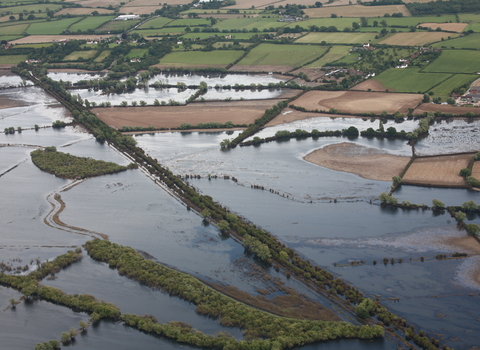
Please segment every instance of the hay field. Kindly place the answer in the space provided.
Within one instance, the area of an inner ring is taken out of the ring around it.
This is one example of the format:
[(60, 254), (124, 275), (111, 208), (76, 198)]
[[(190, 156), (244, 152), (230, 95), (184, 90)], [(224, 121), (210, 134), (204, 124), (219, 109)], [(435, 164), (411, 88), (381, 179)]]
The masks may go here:
[(285, 45), (265, 44), (262, 44), (252, 49), (237, 65), (267, 65), (300, 66), (317, 58), (324, 54), (328, 48), (323, 46), (303, 45)]
[(357, 91), (310, 91), (291, 103), (305, 108), (308, 110), (328, 111), (334, 109), (340, 112), (353, 114), (366, 113), (382, 113), (383, 110), (391, 113), (398, 111), (405, 114), (409, 108), (415, 108), (421, 101), (424, 95), (414, 94), (403, 94)]
[(480, 33), (473, 33), (468, 35), (436, 43), (431, 46), (436, 47), (444, 47), (461, 49), (465, 48), (466, 49), (480, 49)]
[(442, 40), (442, 38), (446, 39), (449, 37), (453, 37), (457, 36), (456, 34), (440, 32), (410, 32), (406, 33), (397, 33), (392, 36), (389, 36), (378, 42), (381, 44), (407, 46), (425, 45), (425, 44), (437, 42)]
[(340, 59), (349, 54), (351, 48), (350, 46), (346, 46), (336, 45), (337, 46), (332, 46), (328, 52), (318, 60), (308, 65), (308, 67), (314, 67), (312, 68), (322, 67), (328, 64), (336, 61)]
[(458, 32), (462, 32), (468, 24), (466, 23), (420, 23), (417, 27), (430, 28), (434, 30), (438, 29), (439, 28), (444, 31)]
[(327, 43), (342, 44), (347, 44), (364, 43), (375, 40), (376, 33), (368, 33), (358, 32), (354, 33), (338, 32), (312, 32), (296, 40), (295, 42), (300, 43), (321, 43), (323, 40)]
[(113, 14), (115, 10), (111, 10), (100, 8), (65, 8), (55, 13), (55, 16), (71, 14), (74, 15), (90, 15), (93, 11), (97, 11), (100, 14)]
[(305, 14), (311, 18), (322, 17), (331, 17), (332, 14), (335, 14), (339, 17), (382, 17), (386, 13), (392, 14), (393, 13), (403, 13), (404, 16), (410, 16), (410, 13), (407, 8), (403, 5), (372, 6), (352, 5), (350, 6), (336, 6), (317, 8), (308, 8), (304, 10)]
[(464, 107), (448, 105), (448, 104), (445, 105), (429, 103), (422, 103), (419, 107), (415, 109), (414, 114), (422, 114), (425, 112), (434, 112), (438, 111), (444, 113), (451, 113), (455, 115), (462, 115), (468, 112), (471, 112), (477, 115), (480, 115), (480, 107)]
[(470, 160), (473, 154), (467, 154), (463, 155), (452, 155), (416, 158), (407, 171), (403, 178), (402, 183), (428, 186), (449, 187), (465, 187), (464, 179), (459, 174), (460, 170), (467, 167)]
[(88, 59), (89, 59), (95, 56), (98, 52), (97, 50), (90, 50), (88, 51), (75, 51), (68, 55), (62, 60), (65, 61), (75, 61), (79, 59), (79, 58)]
[(99, 118), (110, 126), (119, 129), (123, 126), (140, 126), (144, 127), (153, 126), (157, 128), (177, 128), (183, 123), (195, 125), (199, 123), (218, 122), (224, 123), (230, 121), (235, 124), (250, 124), (263, 115), (264, 111), (280, 101), (278, 100), (256, 100), (254, 101), (204, 102), (200, 103), (194, 103), (184, 106), (113, 107), (114, 108), (95, 108), (91, 111), (96, 114)]
[(27, 44), (46, 43), (50, 43), (55, 40), (69, 39), (72, 40), (90, 40), (99, 39), (105, 36), (101, 35), (31, 35), (12, 41), (15, 44)]
[(158, 5), (158, 3), (154, 6), (123, 6), (120, 8), (120, 12), (123, 13), (128, 14), (132, 13), (137, 15), (146, 14), (150, 14), (154, 12), (156, 11), (154, 10), (161, 9), (163, 5)]
[(480, 71), (480, 52), (471, 50), (443, 50), (440, 56), (422, 70), (425, 72), (437, 72), (460, 73), (476, 73)]
[(55, 35), (61, 34), (64, 30), (68, 29), (71, 25), (83, 19), (81, 18), (76, 17), (72, 18), (68, 18), (57, 20), (53, 20), (49, 22), (32, 23), (27, 30), (27, 33), (31, 35)]
[(368, 79), (352, 87), (350, 90), (352, 90), (369, 91), (367, 90), (381, 92), (388, 90), (387, 89), (380, 81), (372, 79)]
[(100, 6), (101, 7), (107, 7), (110, 5), (115, 6), (119, 6), (122, 1), (123, 3), (123, 0), (63, 0), (66, 2), (70, 2), (77, 3), (83, 6), (84, 7), (88, 7), (95, 8)]
[(373, 78), (373, 79), (379, 81), (384, 86), (392, 92), (410, 92), (415, 93), (419, 92), (422, 93), (427, 91), (438, 84), (450, 78), (452, 75), (448, 73), (421, 73), (418, 68), (409, 68), (405, 69), (389, 68)]

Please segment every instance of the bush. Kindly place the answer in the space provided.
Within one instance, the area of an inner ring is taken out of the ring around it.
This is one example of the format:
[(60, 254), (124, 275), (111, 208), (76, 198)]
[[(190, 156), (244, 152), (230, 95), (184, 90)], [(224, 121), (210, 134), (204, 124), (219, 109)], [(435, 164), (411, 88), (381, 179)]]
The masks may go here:
[(465, 177), (465, 178), (471, 175), (471, 170), (467, 168), (464, 168), (460, 170), (460, 176)]

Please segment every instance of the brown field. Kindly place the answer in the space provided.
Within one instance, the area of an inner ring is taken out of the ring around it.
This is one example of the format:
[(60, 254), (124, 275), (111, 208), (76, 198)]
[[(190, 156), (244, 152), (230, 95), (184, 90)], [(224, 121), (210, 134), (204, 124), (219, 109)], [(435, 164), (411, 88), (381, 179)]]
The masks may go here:
[(184, 0), (164, 0), (160, 1), (152, 0), (134, 0), (130, 2), (127, 2), (125, 6), (163, 6), (164, 2), (170, 5), (181, 5), (190, 3), (192, 1)]
[(96, 7), (100, 6), (103, 7), (108, 7), (108, 5), (116, 6), (121, 4), (120, 3), (124, 1), (122, 0), (65, 0), (65, 2), (72, 2), (77, 3), (83, 6), (84, 7)]
[(382, 18), (385, 13), (396, 13), (401, 12), (405, 16), (410, 16), (408, 9), (403, 5), (372, 6), (353, 5), (349, 6), (336, 6), (317, 8), (309, 8), (304, 10), (305, 14), (311, 18), (322, 17), (331, 17), (332, 12), (339, 17), (376, 17), (381, 16)]
[(124, 6), (120, 8), (120, 12), (128, 14), (132, 13), (138, 15), (145, 14), (149, 14), (162, 7), (157, 4), (156, 6)]
[[(351, 5), (352, 1), (353, 0), (334, 0), (333, 2), (329, 4), (328, 2), (323, 3), (323, 7), (330, 6), (342, 6)], [(374, 0), (363, 0), (362, 3), (365, 2), (370, 2)]]
[[(198, 17), (201, 18), (211, 18), (209, 17), (220, 19), (226, 19), (239, 18), (243, 18), (243, 14), (236, 14), (220, 13), (221, 14), (212, 13), (203, 14), (205, 13), (198, 13)], [(251, 14), (247, 15), (253, 18), (254, 17), (258, 17), (258, 14)], [(188, 18), (188, 15), (183, 15), (183, 18)]]
[(290, 71), (296, 67), (291, 66), (287, 66), (267, 65), (234, 65), (228, 70), (230, 71), (247, 72), (278, 72), (285, 73)]
[(17, 44), (28, 44), (52, 42), (53, 40), (70, 39), (75, 40), (79, 40), (86, 39), (84, 40), (98, 39), (106, 36), (96, 35), (29, 35), (29, 36), (18, 39), (10, 42)]
[(304, 157), (306, 161), (334, 170), (357, 174), (364, 178), (383, 181), (391, 181), (393, 176), (398, 176), (409, 162), (411, 158), (391, 155), (381, 150), (366, 147), (350, 143), (341, 143), (332, 145), (316, 150)]
[[(386, 90), (386, 87), (380, 82), (376, 80), (372, 79), (368, 79), (358, 84), (351, 88), (351, 90), (356, 90), (367, 91), (371, 89), (370, 91), (376, 91), (381, 92)], [(394, 92), (392, 91), (394, 90), (390, 89), (388, 90)]]
[(480, 161), (479, 163), (478, 161), (474, 163), (471, 176), (475, 177), (476, 179), (480, 179)]
[(344, 115), (340, 117), (338, 115), (324, 114), (309, 112), (303, 112), (294, 110), (287, 108), (282, 111), (283, 112), (264, 126), (267, 127), (279, 125), (292, 122), (299, 120), (303, 120), (311, 118), (317, 118), (321, 117), (328, 118), (360, 118), (356, 116)]
[(194, 125), (199, 123), (218, 122), (224, 123), (230, 121), (236, 124), (250, 124), (263, 115), (264, 111), (280, 101), (281, 100), (257, 100), (253, 101), (210, 102), (194, 103), (185, 106), (131, 107), (95, 108), (92, 110), (99, 118), (110, 126), (118, 129), (124, 126), (139, 126), (144, 127), (153, 126), (157, 128), (177, 128), (183, 123), (188, 123)]
[(430, 28), (434, 30), (438, 29), (436, 28), (441, 28), (441, 30), (453, 32), (462, 32), (468, 24), (466, 23), (422, 23), (417, 26), (417, 27)]
[(410, 32), (406, 33), (397, 33), (380, 41), (379, 44), (396, 45), (412, 46), (419, 45), (441, 41), (442, 38), (455, 37), (456, 34), (440, 32)]
[(447, 105), (442, 105), (430, 103), (422, 103), (419, 107), (415, 109), (414, 114), (421, 114), (425, 112), (434, 112), (438, 111), (444, 113), (451, 113), (455, 115), (468, 113), (469, 111), (479, 116), (480, 112), (480, 107), (463, 107)]
[(113, 14), (115, 10), (111, 10), (100, 8), (65, 8), (55, 13), (55, 16), (70, 14), (75, 15), (90, 15), (93, 11), (97, 11), (100, 14)]
[(398, 111), (405, 114), (409, 108), (415, 108), (421, 101), (424, 95), (414, 94), (402, 94), (356, 91), (309, 91), (298, 99), (293, 101), (292, 104), (306, 108), (308, 110), (320, 110), (328, 111), (333, 108), (341, 112), (354, 114), (363, 113), (380, 113), (384, 111), (391, 113)]
[(403, 178), (402, 183), (418, 185), (444, 187), (465, 187), (464, 179), (459, 174), (460, 170), (467, 167), (473, 154), (465, 154), (461, 155), (451, 155), (416, 158), (407, 171)]
[(295, 74), (304, 73), (308, 76), (310, 80), (314, 81), (324, 76), (326, 72), (322, 70), (318, 69), (308, 68), (301, 68), (291, 72), (289, 73)]

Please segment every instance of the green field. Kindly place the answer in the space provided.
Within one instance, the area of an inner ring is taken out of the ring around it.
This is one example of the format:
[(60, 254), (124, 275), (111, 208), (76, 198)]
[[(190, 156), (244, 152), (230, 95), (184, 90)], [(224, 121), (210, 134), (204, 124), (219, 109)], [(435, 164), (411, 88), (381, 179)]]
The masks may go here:
[[(185, 27), (176, 27), (168, 28), (164, 27), (164, 28), (155, 29), (151, 29), (135, 30), (131, 32), (136, 33), (145, 37), (154, 36), (162, 36), (166, 34), (181, 34), (185, 32)], [(212, 35), (211, 32), (210, 35)]]
[(455, 88), (463, 85), (468, 83), (469, 84), (473, 82), (474, 80), (479, 79), (477, 75), (457, 74), (452, 76), (445, 81), (431, 89), (434, 93), (434, 97), (441, 97), (443, 102), (449, 97), (451, 91)]
[(1, 35), (10, 35), (21, 34), (26, 31), (26, 30), (29, 26), (29, 24), (20, 24), (16, 25), (13, 25), (9, 26), (1, 27), (0, 31)]
[(350, 53), (351, 46), (347, 46), (335, 45), (336, 46), (332, 46), (328, 52), (318, 60), (308, 65), (308, 67), (316, 68), (325, 66), (326, 64), (334, 62), (342, 58)]
[(193, 18), (191, 19), (187, 18), (185, 19), (178, 19), (168, 23), (166, 26), (168, 27), (173, 26), (203, 26), (210, 25), (210, 20), (199, 18), (195, 19)]
[[(186, 11), (184, 11), (180, 14), (186, 15), (190, 13), (205, 14), (219, 14), (224, 13), (222, 14), (228, 13), (228, 10), (224, 10), (220, 9), (221, 10), (216, 10), (206, 9), (208, 10), (202, 9), (190, 9)], [(261, 12), (264, 10), (247, 9), (249, 10), (240, 10), (240, 14), (238, 15), (249, 14), (256, 14)]]
[(139, 20), (129, 20), (127, 21), (111, 21), (98, 28), (98, 31), (104, 32), (115, 31), (122, 31), (130, 28), (134, 26), (140, 22)]
[(105, 50), (101, 52), (94, 60), (94, 62), (100, 62), (104, 59), (110, 55), (111, 51), (112, 50)]
[(42, 13), (47, 12), (47, 8), (55, 12), (63, 7), (61, 6), (63, 5), (56, 3), (58, 4), (49, 3), (47, 4), (32, 4), (21, 6), (16, 6), (1, 8), (0, 11), (1, 13), (5, 13), (10, 12), (13, 14), (26, 13), (30, 14), (32, 10), (33, 12), (34, 10), (35, 14), (38, 14), (40, 9)]
[(388, 27), (391, 26), (415, 26), (421, 23), (450, 23), (448, 22), (456, 23), (456, 19), (454, 15), (445, 15), (437, 17), (438, 16), (418, 17), (392, 17), (384, 18), (386, 17), (376, 18), (368, 18), (368, 25), (373, 26), (373, 22), (375, 21), (379, 22), (379, 27), (381, 21), (384, 20), (386, 21)]
[(148, 49), (146, 48), (142, 49), (133, 49), (124, 57), (129, 58), (134, 58), (141, 57), (148, 53)]
[(261, 44), (249, 52), (248, 55), (239, 62), (240, 65), (274, 65), (301, 66), (306, 63), (320, 57), (321, 55), (325, 53), (328, 47), (312, 45), (285, 45), (265, 44)]
[(80, 20), (78, 18), (65, 18), (67, 19), (55, 20), (44, 22), (31, 24), (29, 28), (27, 29), (27, 33), (31, 35), (56, 35), (60, 34), (74, 23)]
[(459, 15), (460, 22), (465, 23), (469, 23), (469, 24), (465, 29), (464, 31), (472, 30), (475, 32), (480, 32), (480, 14), (459, 14), (458, 17)]
[(480, 51), (464, 50), (444, 50), (439, 57), (423, 69), (424, 72), (437, 72), (460, 73), (477, 73), (480, 69)]
[(27, 55), (0, 55), (0, 64), (17, 64), (27, 59)]
[(185, 65), (227, 65), (233, 62), (242, 56), (243, 51), (226, 50), (216, 50), (208, 52), (197, 51), (181, 52), (173, 52), (168, 54), (160, 60), (160, 64), (180, 66)]
[(372, 78), (382, 83), (385, 87), (391, 91), (400, 92), (425, 92), (429, 90), (434, 86), (451, 77), (451, 74), (441, 73), (432, 74), (424, 73), (420, 73), (418, 68), (411, 68), (403, 69), (391, 68)]
[(93, 30), (99, 27), (105, 23), (116, 17), (114, 16), (89, 16), (79, 22), (72, 25), (69, 29), (71, 32), (75, 32), (79, 30), (82, 31), (86, 31), (89, 29), (93, 29)]
[(480, 34), (475, 33), (465, 36), (444, 41), (436, 43), (432, 45), (433, 47), (452, 48), (458, 48), (460, 49), (465, 48), (480, 49)]
[(353, 33), (338, 32), (328, 33), (319, 33), (310, 33), (305, 36), (300, 38), (295, 41), (298, 43), (320, 43), (324, 40), (326, 43), (345, 44), (366, 43), (375, 40), (376, 33), (361, 33), (363, 32)]
[(219, 22), (212, 27), (217, 28), (220, 30), (229, 30), (234, 29), (239, 30), (244, 29), (250, 30), (248, 29), (258, 28), (261, 32), (264, 28), (268, 29), (271, 27), (277, 28), (285, 25), (285, 23), (277, 21), (278, 17), (268, 18), (254, 17), (249, 18), (233, 18), (224, 20)]
[(163, 17), (159, 17), (155, 18), (146, 22), (139, 27), (139, 29), (150, 29), (161, 28), (165, 26), (167, 24), (173, 21), (172, 19)]
[(18, 39), (22, 37), (21, 35), (14, 35), (6, 36), (0, 35), (0, 40), (11, 41)]
[(88, 59), (93, 57), (99, 52), (95, 50), (90, 50), (88, 51), (75, 51), (68, 55), (62, 60), (65, 61), (75, 61), (79, 59), (79, 58)]
[(35, 44), (21, 44), (15, 47), (22, 48), (40, 48), (47, 47), (53, 45), (53, 43), (39, 43)]

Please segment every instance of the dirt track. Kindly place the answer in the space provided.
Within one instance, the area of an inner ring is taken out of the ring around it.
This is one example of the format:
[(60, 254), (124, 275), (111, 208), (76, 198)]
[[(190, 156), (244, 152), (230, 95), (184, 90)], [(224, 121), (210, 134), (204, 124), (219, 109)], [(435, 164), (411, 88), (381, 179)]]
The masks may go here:
[(307, 155), (304, 159), (309, 162), (334, 170), (357, 174), (364, 178), (383, 181), (391, 181), (393, 176), (398, 176), (408, 163), (411, 158), (391, 155), (383, 151), (377, 149), (364, 147), (351, 143), (341, 143), (324, 147), (313, 152)]
[(381, 113), (384, 111), (391, 113), (398, 111), (405, 114), (409, 108), (415, 108), (421, 101), (424, 95), (414, 94), (398, 94), (374, 92), (354, 91), (310, 91), (302, 96), (298, 99), (293, 101), (292, 104), (306, 108), (308, 110), (320, 110), (328, 111), (332, 109), (342, 112), (354, 114), (363, 113)]
[(444, 187), (465, 187), (464, 179), (459, 174), (460, 170), (467, 167), (470, 160), (473, 154), (466, 154), (462, 155), (450, 155), (433, 157), (417, 158), (411, 165), (403, 178), (403, 183), (408, 184)]
[(250, 124), (263, 115), (264, 111), (280, 101), (281, 100), (254, 100), (250, 101), (210, 102), (194, 103), (184, 106), (129, 107), (93, 108), (92, 112), (96, 114), (99, 118), (110, 126), (119, 129), (123, 126), (139, 126), (144, 127), (153, 126), (157, 128), (177, 128), (183, 123), (195, 125), (199, 123), (218, 122), (224, 123), (230, 121), (235, 124)]

